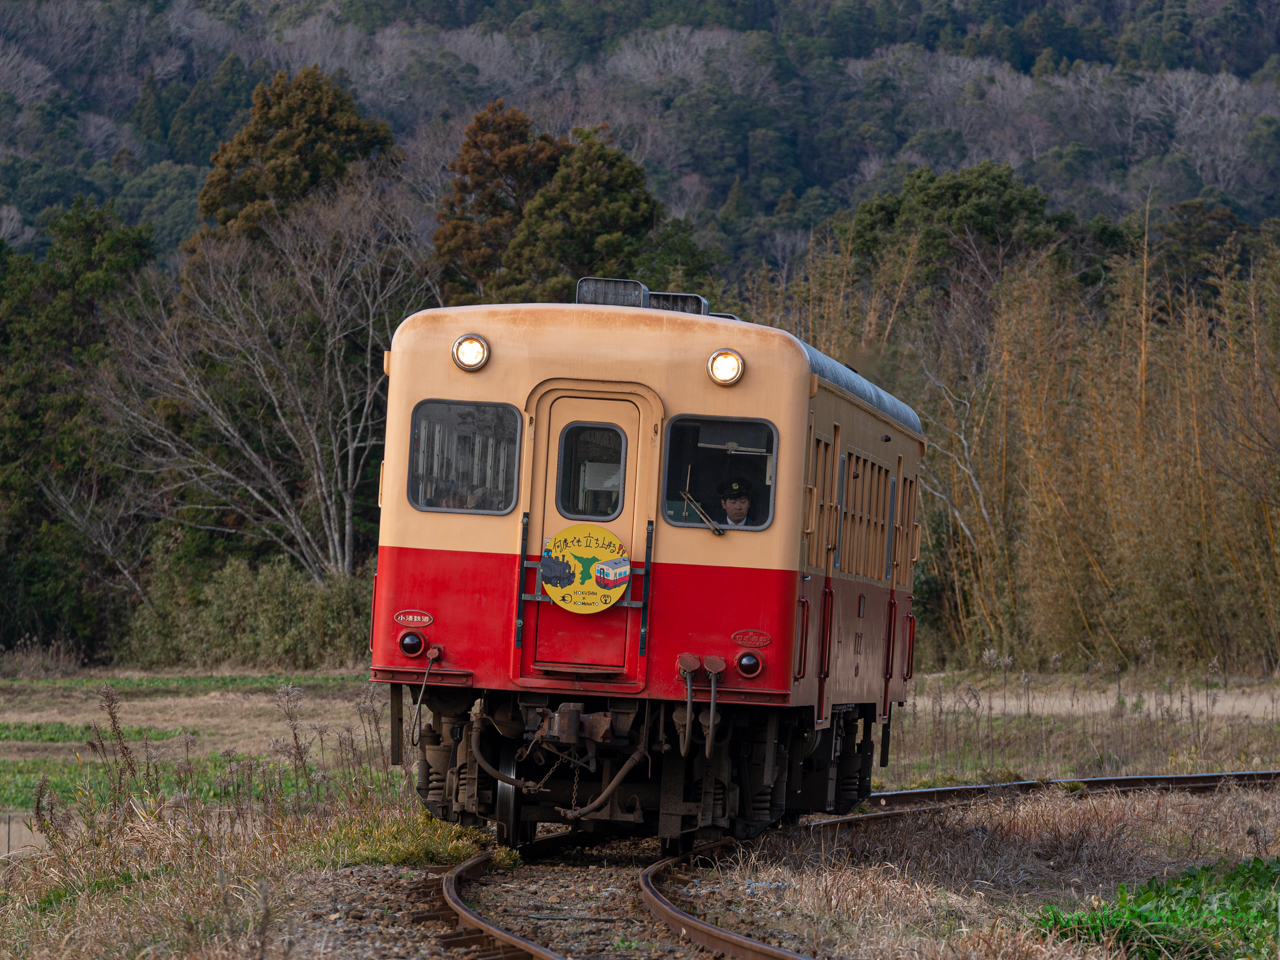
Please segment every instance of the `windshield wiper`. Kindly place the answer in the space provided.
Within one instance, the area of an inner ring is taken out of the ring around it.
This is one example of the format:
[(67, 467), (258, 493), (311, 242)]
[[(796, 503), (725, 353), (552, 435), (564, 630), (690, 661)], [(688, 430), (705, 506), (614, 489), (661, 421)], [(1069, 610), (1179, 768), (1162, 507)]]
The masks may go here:
[(680, 495), (685, 501), (689, 505), (693, 508), (695, 512), (705, 525), (717, 536), (723, 536), (724, 530), (714, 521), (709, 516), (703, 509), (699, 503), (686, 491), (680, 491)]

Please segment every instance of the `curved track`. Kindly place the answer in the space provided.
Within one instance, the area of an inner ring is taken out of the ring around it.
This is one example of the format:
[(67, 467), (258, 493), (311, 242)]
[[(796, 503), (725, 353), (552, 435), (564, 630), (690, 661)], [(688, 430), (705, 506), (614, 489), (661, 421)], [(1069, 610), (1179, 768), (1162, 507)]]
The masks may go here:
[[(822, 830), (962, 804), (1013, 793), (1026, 794), (1056, 786), (1089, 791), (1127, 792), (1156, 789), (1172, 789), (1190, 792), (1211, 792), (1230, 784), (1263, 788), (1280, 781), (1280, 770), (1187, 775), (1116, 777), (974, 785), (874, 794), (868, 800), (871, 811), (807, 822), (807, 828)], [(418, 912), (418, 919), (457, 920), (458, 930), (437, 940), (444, 949), (473, 948), (467, 960), (568, 960), (565, 956), (507, 930), (473, 910), (463, 899), (459, 887), (466, 879), (478, 877), (491, 869), (492, 850), (423, 882), (420, 889), (431, 906)], [(738, 846), (739, 842), (731, 839), (704, 845), (687, 854), (661, 860), (644, 869), (639, 876), (641, 897), (651, 913), (677, 934), (712, 952), (743, 960), (811, 960), (803, 955), (760, 942), (708, 922), (677, 907), (661, 892), (664, 882), (695, 859), (714, 859), (719, 853)], [(520, 848), (525, 855), (541, 856), (559, 849), (571, 834), (565, 833), (542, 838)]]

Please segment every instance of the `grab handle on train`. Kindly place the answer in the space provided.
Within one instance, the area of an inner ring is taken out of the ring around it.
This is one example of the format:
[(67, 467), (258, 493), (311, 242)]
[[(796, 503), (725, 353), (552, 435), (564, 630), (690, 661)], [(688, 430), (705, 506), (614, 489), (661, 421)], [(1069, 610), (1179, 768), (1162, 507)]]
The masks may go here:
[(896, 618), (898, 607), (897, 599), (890, 599), (888, 606), (888, 618), (885, 643), (884, 694), (882, 710), (882, 715), (887, 717), (890, 707), (890, 682), (893, 675), (893, 662), (895, 650), (896, 632)]
[(913, 678), (916, 630), (916, 618), (914, 614), (909, 614), (905, 617), (907, 624), (907, 643), (906, 666), (903, 677), (904, 680), (909, 680)]
[(821, 648), (820, 679), (827, 680), (830, 676), (830, 670), (833, 611), (835, 603), (834, 589), (828, 584), (823, 590), (823, 614)]
[(798, 664), (793, 674), (793, 682), (797, 682), (805, 677), (807, 669), (807, 647), (809, 630), (810, 608), (810, 601), (803, 596), (797, 601), (802, 607), (799, 648), (799, 659)]

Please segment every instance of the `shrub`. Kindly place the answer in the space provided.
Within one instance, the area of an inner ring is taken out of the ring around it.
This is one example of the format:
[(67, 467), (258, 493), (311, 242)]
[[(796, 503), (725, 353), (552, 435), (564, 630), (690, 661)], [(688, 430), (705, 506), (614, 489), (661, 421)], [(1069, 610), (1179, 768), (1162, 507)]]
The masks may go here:
[(138, 607), (117, 656), (118, 661), (139, 667), (194, 666), (206, 669), (226, 665), (266, 668), (283, 667), (302, 669), (350, 665), (367, 653), (373, 574), (371, 563), (353, 577), (319, 583), (281, 557), (253, 566), (242, 558), (232, 558), (199, 589), (189, 588), (182, 570), (162, 559), (150, 583), (150, 604)]

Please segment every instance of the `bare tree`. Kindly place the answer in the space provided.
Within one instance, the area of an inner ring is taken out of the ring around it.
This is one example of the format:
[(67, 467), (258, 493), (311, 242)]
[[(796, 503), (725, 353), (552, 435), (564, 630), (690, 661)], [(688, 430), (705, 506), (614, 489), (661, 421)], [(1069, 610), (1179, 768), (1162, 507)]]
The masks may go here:
[(1246, 138), (1259, 115), (1276, 113), (1276, 91), (1271, 84), (1249, 85), (1230, 74), (1207, 75), (1190, 70), (1177, 70), (1158, 75), (1149, 81), (1173, 121), (1175, 134), (1172, 147), (1187, 156), (1204, 182), (1227, 191), (1234, 190), (1239, 184), (1249, 160)]
[(699, 174), (691, 173), (678, 178), (669, 188), (665, 199), (668, 211), (672, 217), (679, 219), (701, 210), (711, 192)]
[(24, 221), (20, 212), (17, 208), (11, 205), (0, 206), (0, 239), (12, 245), (24, 244), (34, 238), (36, 232), (34, 227), (28, 226)]
[(20, 105), (44, 98), (56, 85), (51, 72), (42, 64), (24, 55), (19, 47), (6, 41), (0, 40), (0, 91), (10, 93)]
[[(49, 470), (36, 477), (36, 482), (49, 504), (61, 519), (83, 536), (91, 551), (96, 551), (118, 576), (118, 581), (99, 573), (98, 579), (111, 588), (127, 590), (146, 603), (150, 603), (141, 572), (149, 554), (150, 539), (148, 535), (151, 517), (162, 505), (159, 501), (161, 493), (140, 476), (128, 476), (122, 485), (94, 466), (75, 476), (66, 476)], [(90, 566), (95, 572), (101, 568)]]
[(20, 24), (15, 32), (19, 41), (57, 76), (72, 71), (83, 74), (91, 73), (102, 50), (103, 33), (98, 20), (101, 3), (78, 0), (48, 0), (48, 2), (29, 2), (25, 4), (13, 4), (8, 12), (16, 15)]
[(119, 335), (119, 368), (100, 385), (100, 400), (125, 451), (123, 462), (152, 479), (168, 498), (167, 516), (199, 527), (240, 532), (279, 545), (318, 581), (354, 572), (357, 492), (381, 438), (385, 397), (381, 359), (402, 316), (435, 303), (427, 254), (410, 192), (363, 173), (335, 192), (317, 196), (266, 228), (266, 240), (255, 243), (231, 236), (208, 237), (183, 267), (179, 285), (157, 271), (144, 276), (130, 305), (114, 319)]
[(440, 36), (440, 45), (477, 68), (481, 82), (518, 98), (541, 85), (554, 85), (568, 70), (569, 62), (536, 34), (525, 39), (515, 40), (500, 32), (488, 32), (474, 25), (461, 30), (443, 32)]
[(127, 128), (106, 116), (94, 113), (81, 113), (77, 120), (77, 131), (80, 138), (92, 152), (95, 159), (111, 158), (120, 148), (127, 148), (136, 156), (143, 154), (146, 148), (144, 143)]
[(470, 118), (465, 116), (456, 116), (448, 119), (419, 125), (408, 139), (400, 144), (406, 156), (400, 167), (400, 176), (427, 204), (434, 208), (440, 196), (449, 189), (454, 176), (446, 167), (457, 155)]
[(695, 87), (702, 83), (704, 63), (709, 52), (729, 45), (736, 38), (734, 32), (724, 28), (695, 29), (683, 26), (670, 26), (657, 31), (637, 33), (623, 40), (603, 65), (606, 75), (645, 86), (658, 87), (678, 77)]

